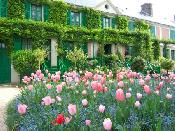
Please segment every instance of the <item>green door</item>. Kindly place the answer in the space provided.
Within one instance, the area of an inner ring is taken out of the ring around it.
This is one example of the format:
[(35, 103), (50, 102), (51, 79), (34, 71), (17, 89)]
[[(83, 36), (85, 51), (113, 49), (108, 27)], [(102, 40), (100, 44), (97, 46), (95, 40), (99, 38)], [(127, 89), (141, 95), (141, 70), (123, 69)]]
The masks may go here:
[(0, 83), (10, 83), (11, 81), (11, 71), (10, 60), (7, 53), (7, 48), (6, 48), (4, 43), (0, 43)]

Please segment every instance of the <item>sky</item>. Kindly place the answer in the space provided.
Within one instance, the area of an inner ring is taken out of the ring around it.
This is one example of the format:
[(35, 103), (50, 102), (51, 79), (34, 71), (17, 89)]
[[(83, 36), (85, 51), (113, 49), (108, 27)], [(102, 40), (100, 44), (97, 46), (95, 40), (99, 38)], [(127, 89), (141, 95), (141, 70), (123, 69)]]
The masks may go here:
[[(155, 18), (168, 20), (172, 21), (174, 19), (175, 11), (175, 0), (111, 0), (111, 2), (121, 10), (130, 14), (130, 15), (138, 13), (141, 10), (140, 7), (143, 3), (152, 3), (153, 7), (153, 17)], [(66, 2), (75, 3), (79, 5), (85, 5), (93, 7), (97, 4), (104, 0), (65, 0)]]

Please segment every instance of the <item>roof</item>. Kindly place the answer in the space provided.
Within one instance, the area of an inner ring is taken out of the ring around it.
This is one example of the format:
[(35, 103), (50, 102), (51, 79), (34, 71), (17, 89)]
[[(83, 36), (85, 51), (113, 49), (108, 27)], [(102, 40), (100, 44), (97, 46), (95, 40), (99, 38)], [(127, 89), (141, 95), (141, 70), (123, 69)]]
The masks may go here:
[[(132, 4), (128, 3), (133, 1), (128, 1), (125, 5), (124, 1), (122, 4), (121, 0), (109, 0), (110, 1), (110, 4), (113, 4), (113, 7), (116, 7), (117, 11), (118, 9), (120, 13), (121, 12), (122, 15), (128, 16), (132, 18), (136, 18), (140, 19), (145, 20), (151, 23), (160, 24), (167, 26), (170, 26), (175, 29), (175, 23), (174, 21), (170, 21), (170, 19), (168, 19), (158, 18), (153, 15), (154, 16), (153, 17), (141, 15), (140, 12), (141, 8), (139, 4), (137, 3), (136, 2), (136, 6), (132, 7), (134, 8), (134, 12), (132, 8), (132, 12), (131, 10), (131, 5)], [(88, 7), (93, 7), (93, 8), (95, 7), (101, 3), (103, 3), (103, 1), (105, 1), (106, 0), (69, 0), (65, 0), (65, 2), (74, 4)], [(154, 15), (154, 6), (153, 8), (153, 13)], [(107, 0), (106, 1), (109, 1)]]

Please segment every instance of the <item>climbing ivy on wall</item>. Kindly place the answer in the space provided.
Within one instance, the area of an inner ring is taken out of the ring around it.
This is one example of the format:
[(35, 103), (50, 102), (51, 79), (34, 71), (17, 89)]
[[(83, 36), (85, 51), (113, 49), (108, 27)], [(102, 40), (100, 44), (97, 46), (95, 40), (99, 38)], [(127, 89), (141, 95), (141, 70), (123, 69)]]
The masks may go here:
[(160, 54), (160, 44), (158, 40), (154, 40), (152, 43), (153, 49), (154, 60), (159, 60)]
[(8, 0), (8, 17), (11, 18), (24, 19), (24, 13), (25, 15), (24, 10), (24, 5), (23, 0)]
[[(47, 39), (57, 38), (59, 42), (64, 41), (69, 41), (73, 42), (86, 43), (90, 41), (94, 41), (98, 42), (103, 45), (107, 42), (107, 44), (118, 43), (126, 45), (131, 44), (135, 50), (135, 55), (139, 55), (151, 59), (151, 49), (150, 38), (149, 34), (144, 32), (139, 32), (145, 29), (147, 29), (145, 23), (138, 22), (137, 26), (138, 32), (131, 32), (127, 31), (128, 25), (128, 18), (124, 16), (118, 16), (111, 18), (115, 20), (117, 27), (116, 29), (101, 29), (102, 23), (102, 17), (104, 14), (104, 12), (97, 11), (91, 8), (79, 7), (72, 5), (70, 5), (60, 1), (40, 0), (9, 0), (8, 7), (8, 16), (11, 20), (7, 18), (5, 19), (0, 19), (0, 33), (10, 35), (9, 40), (11, 42), (13, 41), (13, 37), (16, 36), (31, 38), (34, 46), (34, 48), (42, 46)], [(25, 8), (26, 2), (46, 5), (48, 6), (48, 12), (49, 10), (48, 17), (49, 17), (48, 22), (38, 22), (30, 20), (25, 20)], [(83, 27), (84, 28), (80, 27), (66, 26), (68, 17), (67, 14), (70, 10), (82, 13), (83, 17)], [(14, 20), (13, 18), (18, 18), (18, 20)], [(143, 54), (146, 53), (147, 57)]]
[(49, 14), (49, 22), (51, 22), (55, 24), (65, 25), (64, 26), (68, 23), (66, 23), (67, 21), (66, 22), (67, 18), (67, 14), (68, 8), (67, 4), (64, 3), (60, 1), (54, 1), (51, 3), (50, 4), (49, 9), (50, 7)]
[(127, 30), (128, 26), (128, 18), (124, 16), (118, 16), (120, 15), (116, 16), (117, 29), (122, 30)]
[(90, 8), (85, 8), (84, 10), (86, 13), (86, 27), (89, 29), (97, 29), (101, 28), (101, 24), (102, 26), (101, 21), (102, 23), (101, 18), (101, 13), (98, 11), (94, 10)]
[(143, 20), (135, 20), (135, 30), (142, 31), (148, 31), (149, 29), (149, 24), (147, 23)]

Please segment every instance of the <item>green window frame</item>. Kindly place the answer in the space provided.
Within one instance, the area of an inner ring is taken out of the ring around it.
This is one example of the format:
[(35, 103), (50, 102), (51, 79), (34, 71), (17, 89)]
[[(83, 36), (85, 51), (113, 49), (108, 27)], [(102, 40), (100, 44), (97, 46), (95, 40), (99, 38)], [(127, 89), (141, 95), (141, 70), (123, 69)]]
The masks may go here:
[(28, 38), (23, 38), (22, 41), (22, 50), (27, 50), (32, 49), (32, 40)]
[(70, 25), (81, 26), (81, 13), (77, 12), (75, 12), (71, 11), (70, 14), (71, 18), (70, 16)]
[(111, 28), (112, 26), (112, 22), (111, 18), (105, 17), (103, 17), (103, 27), (106, 28)]
[(42, 5), (32, 4), (31, 5), (31, 19), (34, 20), (39, 21), (43, 21), (43, 6)]

